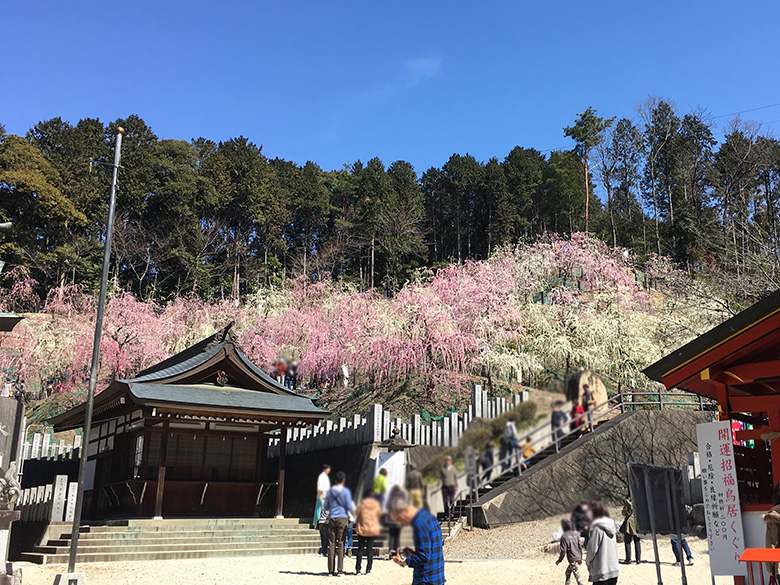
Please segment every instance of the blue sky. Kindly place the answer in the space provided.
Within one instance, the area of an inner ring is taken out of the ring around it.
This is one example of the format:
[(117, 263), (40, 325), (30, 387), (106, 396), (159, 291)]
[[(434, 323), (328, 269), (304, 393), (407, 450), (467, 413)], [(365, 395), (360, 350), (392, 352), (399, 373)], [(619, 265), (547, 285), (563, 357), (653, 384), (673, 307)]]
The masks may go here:
[[(481, 160), (505, 156), (516, 144), (545, 150), (570, 146), (561, 129), (589, 104), (604, 115), (635, 117), (635, 105), (653, 94), (674, 101), (682, 112), (702, 105), (714, 116), (780, 103), (780, 85), (777, 32), (780, 3), (743, 1), (560, 2), (364, 1), (202, 1), (70, 2), (40, 0), (7, 2), (0, 11), (3, 27), (0, 73), (5, 85), (0, 95), (0, 120), (9, 132), (21, 134), (38, 121), (59, 115), (74, 123), (85, 116), (110, 121), (136, 112), (163, 138), (191, 139), (201, 136), (221, 141), (241, 134), (264, 146), (264, 153), (302, 163), (312, 159), (328, 170), (378, 155), (386, 164), (403, 157), (420, 171), (443, 164), (453, 152), (470, 153)], [(780, 105), (744, 114), (743, 118), (767, 122), (766, 130), (780, 129)]]

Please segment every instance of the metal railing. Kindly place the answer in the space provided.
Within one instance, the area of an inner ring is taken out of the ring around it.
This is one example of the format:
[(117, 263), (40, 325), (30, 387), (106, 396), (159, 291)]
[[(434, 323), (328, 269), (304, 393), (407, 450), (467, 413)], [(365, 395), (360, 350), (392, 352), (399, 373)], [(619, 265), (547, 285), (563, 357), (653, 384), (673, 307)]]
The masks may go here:
[[(451, 529), (452, 523), (452, 510), (460, 500), (468, 498), (469, 518), (469, 525), (473, 527), (473, 506), (479, 498), (479, 491), (489, 484), (492, 480), (496, 470), (500, 470), (502, 475), (513, 472), (518, 475), (552, 446), (556, 454), (560, 452), (561, 444), (569, 437), (578, 438), (584, 434), (594, 430), (595, 424), (609, 417), (613, 417), (618, 410), (620, 414), (652, 406), (660, 410), (692, 407), (700, 411), (716, 409), (716, 403), (699, 395), (694, 395), (684, 392), (624, 392), (619, 389), (618, 393), (604, 402), (575, 417), (567, 417), (567, 421), (561, 427), (553, 428), (535, 441), (530, 439), (539, 432), (538, 427), (518, 437), (518, 446), (509, 449), (508, 454), (489, 467), (480, 469), (469, 469), (458, 475), (458, 479), (466, 478), (468, 486), (457, 493), (451, 509), (445, 511)], [(529, 457), (523, 455), (530, 450), (534, 451)], [(658, 397), (658, 400), (651, 400), (646, 397)], [(673, 400), (679, 397), (686, 400)]]

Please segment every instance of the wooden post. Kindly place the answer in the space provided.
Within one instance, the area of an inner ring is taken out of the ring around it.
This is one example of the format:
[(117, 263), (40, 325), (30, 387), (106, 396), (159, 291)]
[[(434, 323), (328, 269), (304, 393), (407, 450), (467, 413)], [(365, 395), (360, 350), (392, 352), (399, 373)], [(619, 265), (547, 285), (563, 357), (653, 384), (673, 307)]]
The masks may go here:
[(278, 472), (276, 510), (276, 518), (283, 518), (284, 480), (285, 482), (285, 466), (287, 439), (287, 427), (281, 427), (281, 436), (279, 446), (279, 456), (278, 463), (279, 467)]
[(166, 418), (163, 422), (163, 432), (161, 440), (160, 465), (158, 472), (157, 489), (155, 507), (155, 518), (162, 518), (162, 509), (164, 490), (165, 479), (167, 459), (168, 441), (170, 432), (169, 431), (169, 419)]
[(626, 412), (623, 393), (622, 390), (622, 386), (620, 382), (618, 385), (618, 392), (621, 410), (621, 414)]

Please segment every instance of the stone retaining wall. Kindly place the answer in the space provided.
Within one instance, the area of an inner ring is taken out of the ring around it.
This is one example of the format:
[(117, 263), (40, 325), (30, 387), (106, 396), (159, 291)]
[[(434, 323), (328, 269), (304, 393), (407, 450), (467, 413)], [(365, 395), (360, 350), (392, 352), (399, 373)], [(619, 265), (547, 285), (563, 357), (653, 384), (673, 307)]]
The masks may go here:
[(582, 500), (600, 496), (615, 505), (620, 505), (628, 495), (627, 463), (634, 462), (681, 468), (687, 464), (689, 453), (696, 450), (696, 424), (711, 421), (715, 413), (682, 411), (647, 411), (625, 413), (599, 426), (595, 432), (564, 449), (559, 456), (550, 458), (534, 466), (520, 477), (483, 496), (474, 511), (475, 525), (486, 528), (568, 514)]

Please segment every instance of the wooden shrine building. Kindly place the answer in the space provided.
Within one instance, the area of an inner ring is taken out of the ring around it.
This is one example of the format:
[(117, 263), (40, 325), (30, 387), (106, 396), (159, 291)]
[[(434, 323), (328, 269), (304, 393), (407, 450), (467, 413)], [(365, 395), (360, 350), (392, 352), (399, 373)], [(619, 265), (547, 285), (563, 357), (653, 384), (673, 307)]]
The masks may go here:
[[(667, 389), (678, 388), (717, 400), (719, 420), (731, 420), (734, 433), (734, 451), (746, 547), (764, 547), (764, 531), (763, 514), (771, 508), (773, 486), (780, 482), (780, 292), (779, 290), (645, 369), (644, 373), (652, 379), (663, 383)], [(744, 577), (737, 576), (734, 583), (744, 583)]]
[(12, 313), (8, 313), (0, 312), (0, 332), (10, 332), (23, 317)]
[(740, 495), (743, 506), (770, 504), (773, 486), (780, 481), (780, 291), (777, 291), (647, 368), (643, 371), (650, 378), (663, 383), (667, 389), (679, 388), (717, 400), (720, 420), (730, 419), (752, 426), (752, 430), (738, 430), (735, 435), (735, 441), (754, 441), (752, 449), (746, 446), (735, 447), (740, 481)]
[[(85, 519), (208, 516), (256, 516), (261, 498), (276, 496), (276, 515), (282, 516), (285, 478), (284, 465), (288, 428), (316, 423), (330, 414), (314, 405), (311, 399), (295, 393), (278, 383), (250, 361), (240, 349), (229, 327), (222, 331), (140, 373), (131, 380), (116, 380), (95, 397), (92, 431), (86, 445), (87, 477), (85, 484)], [(49, 421), (56, 431), (78, 428), (84, 425), (86, 405), (82, 404)], [(270, 478), (266, 464), (269, 438), (279, 437), (278, 469)]]

